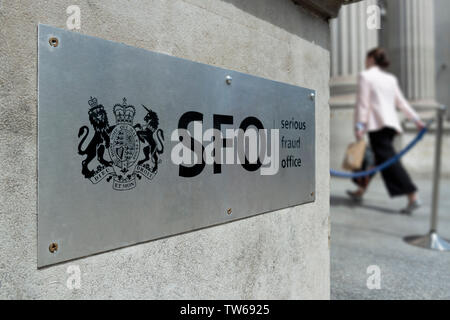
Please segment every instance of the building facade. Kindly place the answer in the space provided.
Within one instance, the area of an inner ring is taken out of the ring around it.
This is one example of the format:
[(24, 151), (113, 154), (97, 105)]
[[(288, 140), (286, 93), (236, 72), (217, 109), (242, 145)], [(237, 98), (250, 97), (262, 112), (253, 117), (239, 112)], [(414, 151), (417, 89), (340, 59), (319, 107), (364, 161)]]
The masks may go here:
[[(395, 1), (366, 0), (342, 7), (338, 18), (331, 21), (332, 54), (331, 89), (330, 107), (331, 111), (331, 167), (340, 169), (346, 146), (354, 140), (353, 129), (353, 111), (355, 106), (357, 89), (357, 76), (365, 67), (364, 61), (368, 50), (380, 46), (385, 48), (392, 62), (388, 70), (397, 76), (405, 95), (415, 109), (419, 112), (423, 119), (429, 119), (435, 116), (435, 108), (441, 104), (450, 105), (450, 100), (448, 94), (449, 74), (448, 66), (450, 62), (448, 48), (450, 27), (444, 14), (450, 9), (448, 1), (399, 0)], [(430, 176), (432, 171), (434, 144), (432, 131), (423, 141), (403, 159), (405, 165), (414, 174)], [(401, 148), (414, 138), (416, 131), (414, 125), (405, 121), (403, 125), (406, 133), (397, 139), (397, 148)], [(450, 144), (447, 129), (443, 158), (450, 156)], [(443, 173), (450, 175), (450, 164), (443, 163)], [(375, 29), (372, 24), (374, 19), (380, 22)]]
[[(0, 139), (2, 143), (0, 175), (0, 298), (39, 299), (138, 298), (167, 299), (328, 299), (330, 295), (329, 216), (329, 115), (330, 33), (328, 18), (336, 15), (343, 0), (223, 0), (79, 1), (81, 28), (73, 31), (182, 58), (316, 90), (315, 111), (315, 202), (275, 211), (238, 221), (107, 252), (43, 268), (37, 269), (37, 147), (37, 32), (39, 23), (67, 29), (68, 12), (74, 1), (2, 1), (0, 5), (0, 93)], [(118, 74), (116, 81), (127, 81)], [(56, 145), (54, 157), (59, 157)]]

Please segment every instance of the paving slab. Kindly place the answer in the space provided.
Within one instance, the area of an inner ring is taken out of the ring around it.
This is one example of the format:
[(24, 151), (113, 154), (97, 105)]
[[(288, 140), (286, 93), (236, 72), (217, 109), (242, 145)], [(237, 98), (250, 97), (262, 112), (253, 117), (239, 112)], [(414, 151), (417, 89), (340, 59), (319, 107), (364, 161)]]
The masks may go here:
[[(411, 216), (401, 215), (400, 211), (406, 204), (406, 197), (390, 199), (380, 177), (374, 179), (362, 204), (355, 204), (346, 195), (346, 190), (355, 188), (349, 180), (332, 178), (331, 186), (331, 299), (450, 299), (450, 252), (438, 252), (411, 246), (404, 242), (403, 237), (426, 234), (429, 230), (431, 205), (432, 179), (413, 179), (419, 188), (423, 206)], [(439, 234), (450, 240), (450, 179), (443, 179), (441, 183), (439, 219)], [(368, 266), (378, 266), (380, 271), (380, 289), (369, 289), (366, 282), (370, 276), (373, 281), (373, 273), (367, 273)]]

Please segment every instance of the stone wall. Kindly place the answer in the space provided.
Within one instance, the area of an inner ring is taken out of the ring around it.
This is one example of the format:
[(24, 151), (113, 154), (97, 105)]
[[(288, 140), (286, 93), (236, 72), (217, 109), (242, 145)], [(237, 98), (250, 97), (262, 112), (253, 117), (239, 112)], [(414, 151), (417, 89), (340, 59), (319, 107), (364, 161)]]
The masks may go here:
[[(288, 0), (187, 0), (117, 1), (84, 0), (76, 1), (10, 0), (3, 1), (0, 10), (0, 162), (0, 298), (82, 299), (87, 298), (181, 298), (228, 299), (232, 298), (329, 299), (329, 88), (329, 31), (327, 22)], [(66, 29), (66, 7), (75, 3), (81, 8), (81, 28), (78, 32), (143, 48), (317, 90), (316, 117), (316, 202), (243, 220), (109, 252), (37, 270), (36, 246), (37, 230), (36, 193), (37, 167), (37, 24), (42, 23)], [(66, 285), (73, 264), (81, 269), (81, 289), (69, 290)]]

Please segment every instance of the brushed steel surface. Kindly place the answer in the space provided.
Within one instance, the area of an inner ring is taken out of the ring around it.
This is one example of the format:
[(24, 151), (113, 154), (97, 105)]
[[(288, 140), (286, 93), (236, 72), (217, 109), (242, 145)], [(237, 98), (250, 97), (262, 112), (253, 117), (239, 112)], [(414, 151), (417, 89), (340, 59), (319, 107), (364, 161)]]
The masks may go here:
[[(315, 99), (310, 98), (315, 91), (194, 62), (44, 25), (39, 25), (38, 40), (38, 267), (44, 266), (109, 250), (223, 223), (271, 211), (315, 201)], [(213, 128), (213, 114), (233, 116), (233, 125), (222, 125), (222, 130), (238, 127), (246, 117), (255, 117), (261, 121), (265, 129), (280, 129), (280, 138), (301, 139), (301, 149), (280, 148), (280, 162), (289, 155), (301, 159), (301, 166), (296, 168), (280, 168), (277, 174), (262, 176), (259, 169), (250, 173), (239, 164), (222, 165), (220, 174), (213, 174), (213, 165), (206, 165), (199, 175), (189, 178), (179, 177), (179, 167), (171, 162), (171, 151), (179, 141), (171, 141), (171, 133), (177, 128), (180, 117), (187, 111), (203, 113), (203, 131)], [(112, 167), (103, 167), (98, 161), (98, 150), (88, 166), (89, 170), (100, 168), (95, 177), (86, 178), (82, 173), (82, 162), (87, 156), (78, 154), (78, 146), (86, 131), (83, 126), (89, 127), (89, 133), (81, 148), (85, 149), (95, 133), (88, 117), (95, 107), (94, 98), (103, 106), (112, 130), (106, 134), (111, 140), (107, 148), (103, 137), (104, 161), (115, 161)], [(160, 162), (154, 175), (138, 164), (144, 157), (145, 139), (141, 140), (137, 132), (144, 128), (148, 108), (158, 115), (160, 128), (164, 134), (164, 151), (158, 155)], [(132, 123), (119, 125), (113, 111), (116, 104), (121, 105), (126, 97), (126, 105), (134, 105), (135, 112)], [(293, 130), (281, 129), (281, 121), (293, 119), (306, 123), (306, 130)], [(121, 172), (130, 176), (130, 183), (120, 184)], [(59, 39), (56, 47), (48, 44), (51, 37)], [(57, 250), (50, 253), (49, 244), (57, 244)], [(227, 75), (233, 82), (226, 83)], [(141, 123), (141, 129), (133, 127)]]

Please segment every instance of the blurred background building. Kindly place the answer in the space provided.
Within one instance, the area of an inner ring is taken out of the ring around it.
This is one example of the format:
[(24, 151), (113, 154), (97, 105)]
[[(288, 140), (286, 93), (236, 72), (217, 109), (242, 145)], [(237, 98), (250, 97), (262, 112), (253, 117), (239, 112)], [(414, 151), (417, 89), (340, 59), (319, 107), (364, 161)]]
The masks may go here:
[[(354, 140), (353, 129), (353, 111), (356, 99), (358, 73), (365, 68), (365, 59), (367, 51), (375, 47), (381, 46), (385, 48), (392, 63), (388, 71), (397, 76), (406, 97), (424, 119), (433, 118), (435, 108), (440, 104), (450, 105), (450, 69), (450, 20), (447, 16), (450, 11), (450, 0), (365, 0), (342, 7), (339, 16), (331, 21), (332, 61), (330, 90), (331, 126), (331, 168), (340, 169), (345, 150), (348, 144)], [(402, 160), (404, 164), (413, 175), (431, 176), (433, 162), (434, 138), (432, 130), (417, 147)], [(399, 149), (413, 139), (417, 132), (414, 125), (404, 121), (405, 134), (399, 137), (396, 143)], [(450, 158), (450, 124), (446, 123), (443, 152), (443, 159)], [(450, 162), (443, 161), (443, 174), (450, 177)], [(380, 21), (379, 28), (370, 28), (371, 20), (378, 15)]]

